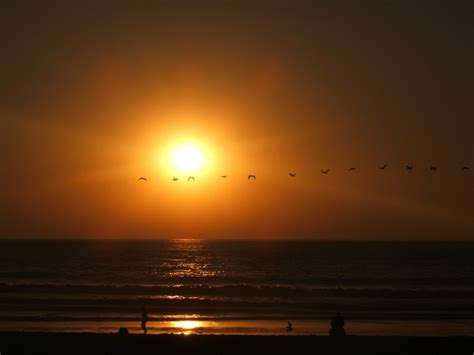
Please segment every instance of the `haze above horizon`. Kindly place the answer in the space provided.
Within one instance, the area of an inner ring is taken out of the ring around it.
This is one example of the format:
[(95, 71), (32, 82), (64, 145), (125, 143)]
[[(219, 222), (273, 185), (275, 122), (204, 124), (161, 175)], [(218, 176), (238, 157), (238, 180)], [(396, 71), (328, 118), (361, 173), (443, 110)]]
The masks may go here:
[(185, 236), (215, 239), (430, 240), (474, 240), (474, 128), (472, 99), (474, 50), (471, 2), (427, 3), (367, 1), (364, 6), (340, 1), (252, 2), (168, 2), (96, 4), (45, 2), (2, 4), (2, 36), (5, 54), (0, 60), (0, 163), (0, 239), (52, 238), (121, 239), (171, 239)]

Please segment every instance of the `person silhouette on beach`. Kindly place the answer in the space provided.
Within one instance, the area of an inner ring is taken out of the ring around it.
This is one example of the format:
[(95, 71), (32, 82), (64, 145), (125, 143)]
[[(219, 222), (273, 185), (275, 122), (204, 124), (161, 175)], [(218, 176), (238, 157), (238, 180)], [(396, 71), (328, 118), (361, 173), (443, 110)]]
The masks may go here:
[(289, 320), (287, 323), (288, 323), (286, 328), (287, 332), (289, 332), (293, 330), (292, 324)]
[(329, 334), (332, 336), (344, 336), (346, 335), (344, 327), (345, 326), (345, 322), (340, 312), (337, 312), (336, 314), (331, 321), (331, 328)]
[(145, 306), (143, 304), (142, 308), (141, 325), (142, 330), (143, 329), (145, 335), (147, 332), (147, 326), (146, 326), (148, 319), (148, 314)]

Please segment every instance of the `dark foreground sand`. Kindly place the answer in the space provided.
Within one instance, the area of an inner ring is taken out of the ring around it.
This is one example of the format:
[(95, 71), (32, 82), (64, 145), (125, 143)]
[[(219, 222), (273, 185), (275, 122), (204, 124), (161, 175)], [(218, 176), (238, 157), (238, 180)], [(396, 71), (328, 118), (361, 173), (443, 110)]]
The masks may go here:
[(474, 337), (381, 337), (349, 336), (342, 339), (336, 339), (325, 336), (244, 336), (222, 335), (131, 335), (81, 333), (0, 332), (0, 355), (23, 354), (185, 354), (223, 354), (339, 354), (445, 354), (449, 355), (460, 354), (472, 355), (474, 351)]

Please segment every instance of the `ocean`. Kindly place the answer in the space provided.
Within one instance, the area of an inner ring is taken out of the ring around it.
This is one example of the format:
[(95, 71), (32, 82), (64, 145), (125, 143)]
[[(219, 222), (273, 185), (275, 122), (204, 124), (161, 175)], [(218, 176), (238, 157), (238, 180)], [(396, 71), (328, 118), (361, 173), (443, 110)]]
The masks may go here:
[(0, 240), (0, 330), (25, 330), (114, 332), (121, 326), (127, 326), (131, 332), (140, 332), (141, 309), (144, 304), (149, 314), (149, 333), (283, 334), (288, 320), (292, 322), (294, 330), (291, 334), (327, 334), (330, 320), (336, 312), (341, 312), (346, 321), (347, 333), (369, 335), (474, 335), (474, 242), (400, 241), (235, 241), (181, 239), (156, 241), (48, 240)]

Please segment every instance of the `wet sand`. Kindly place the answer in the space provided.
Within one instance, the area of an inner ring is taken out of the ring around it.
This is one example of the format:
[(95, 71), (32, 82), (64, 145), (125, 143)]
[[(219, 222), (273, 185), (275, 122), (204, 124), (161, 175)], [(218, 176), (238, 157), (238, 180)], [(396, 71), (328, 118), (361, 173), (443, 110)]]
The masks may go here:
[(127, 335), (86, 333), (64, 333), (18, 332), (0, 332), (0, 350), (1, 354), (117, 354), (225, 354), (407, 354), (472, 354), (474, 350), (474, 337), (384, 337), (349, 336), (342, 338), (334, 338), (326, 336), (265, 336), (213, 335), (145, 335), (131, 334)]
[[(293, 330), (290, 334), (286, 330), (286, 320), (221, 320), (197, 318), (180, 318), (173, 320), (158, 321), (154, 320), (147, 322), (148, 334), (176, 334), (233, 335), (290, 335), (294, 336), (307, 335), (328, 336), (330, 320), (298, 320), (292, 319)], [(460, 336), (474, 336), (474, 320), (457, 320), (453, 319), (437, 320), (360, 320), (346, 319), (346, 331), (348, 335), (367, 336), (435, 336), (441, 337)], [(126, 327), (130, 333), (142, 334), (140, 319), (133, 321), (55, 321), (12, 321), (0, 320), (0, 331), (57, 332), (102, 333), (115, 333), (119, 327)]]

